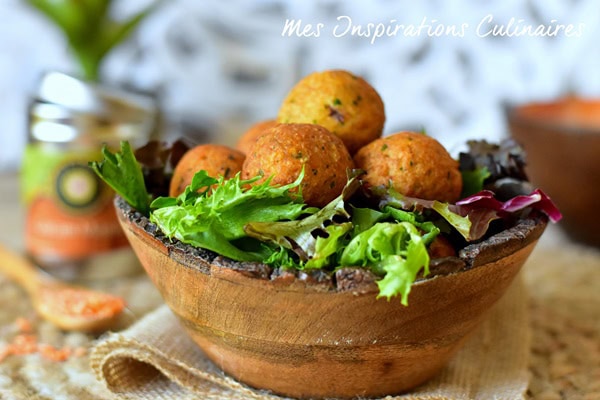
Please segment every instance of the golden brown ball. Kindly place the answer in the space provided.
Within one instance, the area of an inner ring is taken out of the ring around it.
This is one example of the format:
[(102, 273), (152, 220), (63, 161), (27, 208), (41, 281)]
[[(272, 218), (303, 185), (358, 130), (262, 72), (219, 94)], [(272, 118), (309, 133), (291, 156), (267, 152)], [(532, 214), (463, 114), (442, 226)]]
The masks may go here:
[(278, 122), (274, 119), (270, 119), (268, 120), (260, 121), (254, 124), (243, 133), (238, 140), (236, 144), (235, 148), (245, 154), (248, 154), (258, 138), (261, 135), (270, 128), (274, 127)]
[(206, 170), (209, 176), (217, 178), (222, 176), (226, 179), (232, 178), (237, 173), (241, 171), (243, 163), (245, 159), (245, 155), (239, 151), (223, 145), (213, 144), (202, 144), (189, 149), (183, 156), (175, 167), (170, 184), (169, 195), (175, 197), (182, 193), (191, 182), (194, 175), (201, 170)]
[(456, 256), (457, 254), (455, 249), (450, 240), (441, 234), (439, 234), (431, 243), (428, 248), (428, 253), (431, 259), (435, 259), (447, 257)]
[(252, 150), (247, 156), (242, 169), (242, 175), (243, 179), (249, 179), (261, 174), (265, 176), (256, 183), (259, 183), (272, 176), (272, 185), (285, 185), (295, 181), (304, 166), (304, 178), (301, 184), (301, 190), (305, 203), (311, 206), (321, 207), (327, 204), (341, 193), (347, 181), (347, 170), (353, 168), (353, 160), (340, 138), (333, 134), (323, 127), (311, 124), (278, 124), (259, 137)]
[(395, 190), (407, 196), (453, 203), (459, 199), (462, 189), (462, 179), (458, 163), (436, 139), (421, 133), (411, 132), (401, 132), (378, 139), (361, 148), (354, 157), (356, 167), (365, 170), (366, 174), (364, 178), (366, 186), (392, 185)]
[(375, 89), (366, 81), (360, 77), (343, 70), (330, 70), (321, 72), (315, 72), (301, 79), (289, 92), (281, 105), (277, 119), (281, 123), (304, 123), (319, 124), (341, 138), (351, 154), (371, 141), (381, 137), (385, 121), (385, 114), (383, 101)]

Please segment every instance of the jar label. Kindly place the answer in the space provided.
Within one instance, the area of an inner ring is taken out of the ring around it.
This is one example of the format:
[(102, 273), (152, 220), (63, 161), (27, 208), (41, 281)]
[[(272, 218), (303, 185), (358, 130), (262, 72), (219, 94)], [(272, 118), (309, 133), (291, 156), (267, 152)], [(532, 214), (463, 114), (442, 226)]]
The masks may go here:
[(55, 187), (57, 198), (63, 206), (71, 208), (75, 210), (86, 209), (95, 205), (98, 201), (101, 194), (102, 186), (96, 174), (88, 166), (77, 163), (71, 163), (64, 166), (58, 171), (55, 182)]
[(126, 246), (128, 242), (119, 225), (112, 203), (114, 193), (95, 173), (88, 165), (89, 161), (100, 159), (100, 151), (67, 151), (38, 143), (28, 145), (25, 151), (21, 176), (22, 197), (26, 208), (25, 240), (27, 250), (32, 256), (39, 258), (69, 261), (78, 261), (95, 254)]

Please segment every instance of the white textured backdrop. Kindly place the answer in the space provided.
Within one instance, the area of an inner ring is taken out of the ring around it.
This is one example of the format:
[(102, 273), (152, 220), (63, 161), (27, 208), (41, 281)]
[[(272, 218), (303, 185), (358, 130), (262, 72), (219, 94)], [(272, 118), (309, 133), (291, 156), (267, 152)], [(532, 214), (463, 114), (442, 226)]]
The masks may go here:
[[(361, 1), (323, 0), (319, 1), (269, 0), (239, 1), (199, 0), (174, 0), (165, 3), (161, 10), (145, 22), (131, 40), (112, 54), (104, 68), (105, 78), (113, 83), (130, 85), (159, 93), (172, 135), (189, 134), (208, 128), (210, 136), (196, 136), (196, 140), (212, 140), (231, 143), (239, 132), (253, 121), (274, 116), (285, 93), (298, 78), (314, 70), (346, 68), (366, 77), (380, 93), (386, 105), (386, 134), (405, 128), (425, 129), (453, 151), (468, 138), (497, 139), (507, 134), (501, 104), (549, 98), (571, 93), (600, 97), (600, 2), (593, 0), (549, 0)], [(1, 0), (0, 12), (0, 169), (17, 169), (26, 137), (25, 114), (28, 96), (41, 72), (48, 69), (70, 70), (72, 66), (62, 37), (46, 20), (17, 0)], [(558, 25), (574, 25), (571, 33), (560, 32), (553, 36), (508, 35), (499, 31), (483, 37), (495, 24), (507, 28), (512, 19), (513, 27), (541, 26), (552, 31)], [(349, 20), (365, 29), (371, 24), (391, 29), (397, 24), (405, 25), (393, 36), (375, 37), (343, 34)], [(305, 36), (283, 34), (286, 21), (293, 20), (314, 26)], [(115, 12), (124, 15), (138, 8), (144, 0), (120, 0)], [(449, 34), (435, 35), (435, 29), (453, 28), (460, 36)], [(417, 35), (414, 29), (423, 23), (428, 24)], [(317, 38), (315, 26), (322, 24)]]

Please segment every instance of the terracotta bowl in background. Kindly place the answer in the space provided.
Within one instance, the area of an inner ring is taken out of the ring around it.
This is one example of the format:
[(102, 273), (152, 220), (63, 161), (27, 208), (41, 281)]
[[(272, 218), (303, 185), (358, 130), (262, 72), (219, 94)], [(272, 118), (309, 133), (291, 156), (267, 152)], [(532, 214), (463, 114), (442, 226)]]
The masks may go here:
[(413, 285), (407, 308), (396, 297), (390, 301), (376, 298), (378, 291), (374, 281), (369, 285), (342, 290), (315, 279), (281, 275), (275, 278), (259, 264), (240, 264), (156, 234), (157, 227), (117, 197), (115, 203), (120, 223), (141, 263), (171, 309), (181, 322), (185, 330), (211, 360), (226, 373), (249, 386), (282, 395), (300, 398), (345, 398), (382, 396), (407, 391), (434, 376), (461, 346), (489, 310), (501, 297), (526, 260), (546, 226), (546, 217), (531, 218), (478, 244), (462, 249), (459, 256), (432, 261), (432, 276)]
[(527, 155), (527, 165), (526, 170), (532, 183), (548, 194), (557, 205), (563, 215), (563, 219), (559, 224), (571, 238), (584, 243), (600, 247), (600, 175), (600, 99), (596, 100), (584, 99), (576, 97), (566, 97), (553, 101), (531, 103), (508, 107), (506, 115), (511, 135), (524, 149)]

